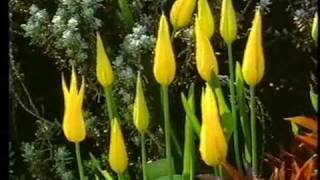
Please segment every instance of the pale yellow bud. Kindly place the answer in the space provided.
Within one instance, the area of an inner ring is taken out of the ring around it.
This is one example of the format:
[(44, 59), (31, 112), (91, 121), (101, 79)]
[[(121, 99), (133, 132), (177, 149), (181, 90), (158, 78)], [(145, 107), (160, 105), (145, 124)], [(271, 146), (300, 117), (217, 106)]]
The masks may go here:
[(255, 15), (252, 26), (251, 31), (249, 35), (244, 53), (243, 63), (242, 68), (243, 78), (248, 85), (253, 86), (257, 85), (261, 80), (263, 78), (265, 67), (264, 56), (262, 44), (262, 22), (261, 18), (260, 9), (257, 9)]
[(96, 36), (97, 36), (96, 45), (96, 51), (97, 49), (96, 56), (96, 75), (99, 83), (104, 87), (106, 87), (112, 84), (114, 80), (114, 76), (113, 74), (111, 65), (109, 59), (107, 55), (102, 41), (99, 33), (97, 33)]
[(169, 85), (173, 80), (175, 75), (176, 69), (176, 64), (174, 54), (171, 43), (169, 29), (167, 21), (165, 15), (161, 15), (158, 32), (155, 50), (154, 64), (153, 71), (156, 80), (159, 84), (164, 85)]
[(231, 44), (236, 38), (237, 34), (237, 24), (236, 15), (233, 7), (232, 0), (222, 0), (221, 14), (220, 27), (220, 33), (222, 37), (227, 44)]

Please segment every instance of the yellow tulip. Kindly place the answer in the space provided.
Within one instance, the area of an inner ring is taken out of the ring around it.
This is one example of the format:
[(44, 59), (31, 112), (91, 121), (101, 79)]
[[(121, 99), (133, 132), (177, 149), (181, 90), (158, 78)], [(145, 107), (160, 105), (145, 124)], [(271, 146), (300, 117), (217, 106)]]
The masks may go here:
[(316, 12), (314, 16), (312, 28), (312, 38), (315, 42), (317, 45), (318, 39), (318, 13)]
[(186, 26), (190, 23), (194, 9), (196, 4), (196, 0), (176, 0), (173, 5), (170, 12), (170, 20), (172, 25), (175, 29), (179, 29)]
[(68, 89), (65, 82), (64, 76), (62, 74), (62, 86), (64, 97), (64, 105), (65, 107), (63, 121), (63, 130), (64, 134), (68, 141), (76, 143), (80, 142), (85, 139), (86, 134), (85, 121), (84, 123), (82, 108), (84, 92), (84, 79), (82, 76), (82, 82), (79, 92), (77, 89), (77, 82), (76, 75), (74, 67), (72, 67), (72, 72), (70, 86), (69, 91)]
[(261, 80), (263, 78), (265, 67), (264, 57), (262, 43), (262, 22), (261, 18), (260, 9), (257, 9), (255, 15), (252, 26), (251, 31), (249, 35), (244, 53), (243, 63), (242, 68), (243, 78), (248, 85), (253, 86), (257, 85)]
[(128, 165), (128, 157), (124, 140), (121, 130), (120, 126), (117, 119), (116, 118), (112, 121), (111, 134), (109, 152), (109, 163), (111, 167), (112, 170), (118, 174), (122, 174), (126, 169)]
[(174, 54), (171, 43), (169, 29), (167, 21), (165, 15), (162, 14), (160, 19), (158, 32), (155, 50), (155, 54), (153, 72), (156, 80), (159, 84), (164, 85), (169, 85), (173, 80), (175, 75), (176, 67), (175, 59)]
[(222, 3), (221, 11), (220, 30), (221, 35), (224, 40), (227, 44), (231, 44), (236, 38), (237, 34), (237, 24), (235, 12), (233, 7), (232, 0), (223, 0)]
[(97, 36), (96, 45), (96, 61), (96, 73), (98, 81), (103, 87), (106, 87), (112, 84), (114, 80), (114, 78), (111, 65), (109, 59), (107, 55), (102, 41), (99, 33), (97, 33), (96, 36)]
[(206, 83), (206, 88), (202, 91), (201, 102), (202, 123), (200, 133), (200, 148), (199, 148), (201, 156), (203, 160), (207, 165), (214, 166), (218, 165), (226, 161), (227, 149), (227, 145), (220, 122), (220, 117), (219, 115), (217, 102), (214, 94), (210, 86)]
[(200, 25), (200, 21), (199, 17), (196, 17), (195, 22), (196, 45), (196, 66), (199, 73), (202, 79), (206, 81), (210, 81), (212, 77), (212, 71), (214, 71), (217, 75), (218, 73), (218, 65), (217, 60), (215, 56), (214, 51), (212, 47), (209, 39), (204, 32), (202, 26)]
[(140, 133), (145, 133), (147, 130), (149, 123), (149, 113), (145, 99), (141, 80), (140, 73), (138, 73), (136, 88), (136, 93), (133, 110), (133, 116), (134, 124), (137, 129)]
[(210, 39), (214, 33), (214, 29), (215, 25), (214, 23), (214, 19), (211, 12), (210, 7), (207, 0), (199, 0), (198, 3), (198, 12), (199, 24), (202, 28), (205, 35)]

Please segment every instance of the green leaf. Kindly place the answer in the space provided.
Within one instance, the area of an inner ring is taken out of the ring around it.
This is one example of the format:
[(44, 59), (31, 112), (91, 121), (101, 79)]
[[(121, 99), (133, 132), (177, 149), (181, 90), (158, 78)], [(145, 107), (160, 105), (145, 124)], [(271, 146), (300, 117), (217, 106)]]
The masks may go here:
[(106, 180), (113, 180), (112, 176), (105, 170), (102, 170), (97, 160), (92, 153), (89, 153), (89, 155), (93, 163), (94, 167), (98, 169), (98, 170), (102, 175), (105, 179)]
[[(185, 133), (184, 140), (185, 138), (184, 144), (184, 148), (183, 167), (183, 178), (186, 180), (193, 179), (194, 173), (193, 165), (194, 161), (193, 156), (194, 158), (194, 138), (193, 131), (190, 119), (186, 116), (185, 121)], [(192, 113), (195, 113), (194, 98), (194, 84), (192, 83), (189, 89), (188, 98), (188, 104), (191, 108)]]
[(312, 105), (315, 111), (318, 112), (318, 95), (315, 93), (314, 93), (312, 85), (310, 85), (310, 89), (309, 94)]
[(169, 174), (169, 169), (170, 167), (168, 165), (168, 159), (164, 158), (165, 159), (160, 159), (147, 164), (146, 166), (147, 174), (148, 179), (152, 180), (153, 179), (157, 179), (161, 177), (166, 176)]
[(133, 26), (134, 22), (129, 6), (127, 0), (118, 0), (118, 4), (120, 9), (120, 13), (121, 19), (127, 27), (129, 29)]
[(228, 142), (235, 128), (235, 124), (233, 121), (232, 114), (230, 110), (225, 101), (225, 99), (221, 88), (220, 81), (218, 77), (215, 73), (212, 73), (213, 75), (212, 81), (209, 82), (209, 84), (214, 91), (218, 102), (219, 110), (220, 115), (222, 119), (222, 124), (223, 128), (226, 138), (227, 142)]
[(298, 135), (299, 131), (299, 128), (297, 124), (293, 123), (291, 123), (291, 128), (294, 135)]
[[(183, 176), (179, 175), (173, 175), (173, 180), (183, 180)], [(171, 180), (169, 176), (165, 176), (161, 177), (155, 180)]]
[[(246, 103), (247, 103), (245, 96), (245, 87), (241, 69), (241, 67), (238, 61), (236, 63), (235, 75), (236, 73), (236, 96), (239, 110), (241, 127), (243, 134), (244, 134), (245, 148), (249, 152), (248, 150), (251, 146), (250, 126), (249, 112), (249, 111), (248, 107)], [(250, 153), (248, 153), (244, 155), (247, 163), (251, 162), (251, 158), (247, 157), (250, 156)]]
[(187, 116), (190, 120), (194, 131), (199, 138), (200, 134), (200, 124), (198, 119), (195, 114), (196, 113), (193, 113), (192, 109), (189, 105), (184, 94), (182, 93), (181, 92), (181, 97), (183, 106)]

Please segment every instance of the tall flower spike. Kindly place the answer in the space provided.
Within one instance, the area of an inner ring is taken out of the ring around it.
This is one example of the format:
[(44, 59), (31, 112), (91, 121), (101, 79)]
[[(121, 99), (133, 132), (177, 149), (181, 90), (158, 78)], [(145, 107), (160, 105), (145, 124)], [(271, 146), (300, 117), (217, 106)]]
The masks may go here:
[(202, 123), (200, 133), (200, 146), (199, 150), (202, 158), (207, 165), (214, 166), (218, 165), (226, 161), (227, 149), (227, 145), (226, 140), (224, 136), (222, 128), (220, 124), (220, 120), (217, 103), (216, 99), (212, 90), (210, 86), (207, 83), (205, 90), (202, 90), (201, 103)]
[(85, 123), (83, 117), (82, 107), (84, 94), (84, 79), (82, 76), (82, 81), (81, 86), (79, 92), (77, 89), (77, 82), (76, 75), (74, 67), (72, 67), (72, 72), (70, 86), (69, 91), (68, 89), (65, 82), (64, 76), (62, 74), (62, 86), (64, 97), (64, 105), (65, 107), (63, 121), (63, 130), (64, 134), (68, 141), (76, 143), (83, 141), (85, 139), (86, 133)]
[(165, 15), (162, 14), (160, 19), (158, 32), (155, 50), (155, 54), (153, 72), (156, 80), (159, 84), (164, 85), (168, 85), (173, 81), (175, 74), (176, 70), (176, 66), (174, 54), (171, 43), (169, 29), (167, 21)]
[(318, 13), (316, 12), (313, 19), (312, 29), (312, 33), (311, 35), (313, 40), (314, 40), (317, 46), (318, 38)]
[(122, 174), (127, 168), (128, 164), (128, 156), (126, 150), (124, 139), (122, 134), (120, 125), (119, 124), (117, 119), (116, 118), (112, 121), (111, 134), (109, 150), (109, 163), (110, 165), (112, 170), (118, 174)]
[(136, 93), (133, 110), (133, 116), (134, 124), (137, 129), (140, 133), (145, 133), (147, 130), (149, 123), (149, 113), (145, 99), (144, 92), (143, 94), (143, 89), (140, 74), (140, 72), (138, 72), (138, 74), (136, 86)]
[(212, 69), (217, 75), (218, 73), (218, 65), (217, 60), (215, 56), (214, 51), (209, 40), (209, 39), (203, 30), (203, 26), (201, 26), (199, 16), (197, 16), (195, 20), (195, 24), (196, 44), (196, 65), (199, 75), (200, 73), (201, 78), (208, 82), (209, 81), (211, 80), (212, 74)]
[(112, 84), (114, 80), (114, 78), (111, 65), (110, 66), (110, 62), (105, 50), (104, 46), (99, 33), (97, 31), (96, 38), (97, 36), (96, 43), (96, 51), (97, 49), (96, 56), (96, 75), (99, 83), (104, 87), (106, 87)]
[(176, 0), (173, 5), (170, 12), (170, 20), (172, 25), (175, 29), (179, 29), (186, 26), (190, 23), (194, 9), (195, 9), (196, 1), (197, 0)]
[(214, 19), (212, 13), (210, 9), (210, 7), (207, 0), (199, 0), (198, 3), (198, 12), (199, 24), (202, 28), (205, 35), (210, 39), (214, 33), (214, 26), (215, 28)]
[(263, 78), (265, 67), (264, 57), (262, 43), (262, 22), (261, 17), (260, 8), (256, 10), (256, 11), (252, 26), (251, 31), (248, 38), (244, 54), (242, 69), (243, 77), (245, 81), (248, 85), (253, 86), (257, 85), (261, 80)]
[(224, 40), (227, 44), (231, 44), (236, 38), (237, 34), (237, 24), (235, 12), (233, 7), (232, 0), (223, 0), (222, 3), (221, 11), (220, 30), (221, 35)]

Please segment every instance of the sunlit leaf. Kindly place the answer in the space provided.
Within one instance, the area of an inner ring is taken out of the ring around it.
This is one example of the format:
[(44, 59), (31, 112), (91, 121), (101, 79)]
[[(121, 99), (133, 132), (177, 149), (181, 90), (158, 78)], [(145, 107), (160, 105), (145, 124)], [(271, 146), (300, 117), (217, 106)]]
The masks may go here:
[(284, 119), (291, 121), (289, 122), (296, 123), (298, 125), (308, 129), (316, 133), (317, 131), (317, 121), (312, 118), (304, 116), (297, 116), (293, 117), (286, 118)]
[[(173, 175), (173, 180), (183, 180), (183, 177), (180, 175)], [(155, 180), (171, 180), (169, 176), (165, 176), (161, 177)]]
[(318, 95), (315, 93), (314, 92), (312, 86), (310, 88), (309, 94), (311, 102), (311, 103), (313, 107), (316, 112), (318, 111)]

